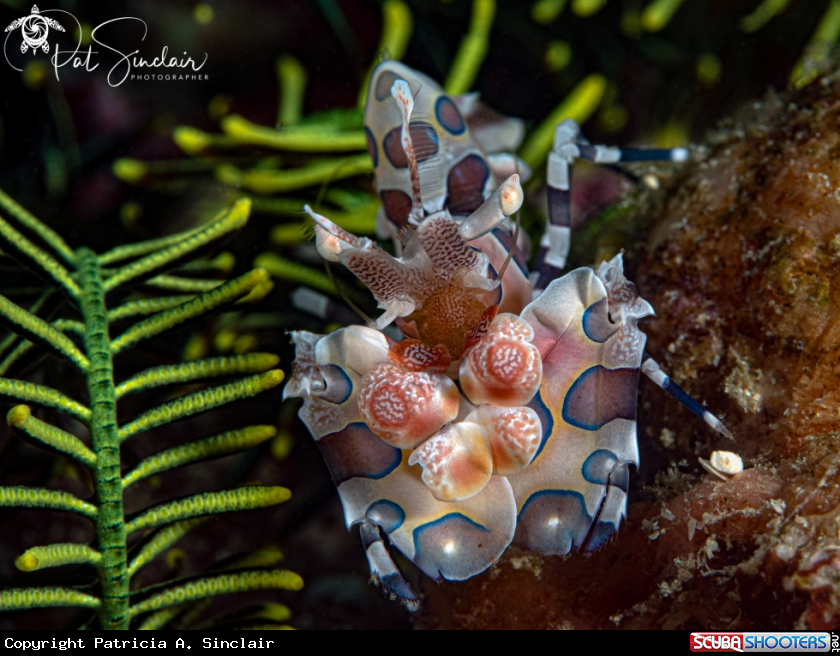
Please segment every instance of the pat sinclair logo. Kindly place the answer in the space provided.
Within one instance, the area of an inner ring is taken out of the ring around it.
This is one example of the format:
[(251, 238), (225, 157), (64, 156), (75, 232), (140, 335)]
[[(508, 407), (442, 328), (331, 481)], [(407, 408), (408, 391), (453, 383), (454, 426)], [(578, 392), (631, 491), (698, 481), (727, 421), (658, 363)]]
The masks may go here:
[(30, 47), (33, 53), (42, 47), (44, 53), (49, 53), (49, 45), (47, 41), (50, 27), (61, 32), (65, 31), (63, 27), (56, 21), (41, 15), (38, 6), (33, 5), (30, 15), (14, 20), (4, 31), (8, 32), (20, 29), (22, 35), (23, 41), (21, 45), (21, 52), (25, 54)]
[[(113, 27), (120, 23), (138, 25), (138, 39), (142, 44), (148, 33), (148, 26), (142, 19), (135, 17), (120, 17), (103, 22), (90, 30), (90, 43), (85, 49), (82, 45), (83, 28), (78, 19), (71, 13), (61, 9), (41, 9), (34, 4), (29, 14), (14, 20), (5, 29), (6, 35), (3, 44), (3, 54), (8, 65), (19, 72), (29, 57), (39, 54), (49, 55), (56, 79), (60, 81), (60, 71), (65, 68), (82, 69), (92, 74), (100, 69), (106, 74), (108, 84), (114, 88), (126, 82), (157, 81), (203, 81), (209, 79), (209, 74), (201, 72), (208, 59), (207, 53), (194, 57), (185, 51), (180, 55), (171, 55), (169, 46), (164, 45), (159, 53), (151, 58), (141, 54), (137, 44), (130, 44), (125, 52), (126, 44), (113, 43)], [(76, 34), (76, 42), (74, 46), (67, 29)], [(61, 37), (56, 33), (66, 33)]]

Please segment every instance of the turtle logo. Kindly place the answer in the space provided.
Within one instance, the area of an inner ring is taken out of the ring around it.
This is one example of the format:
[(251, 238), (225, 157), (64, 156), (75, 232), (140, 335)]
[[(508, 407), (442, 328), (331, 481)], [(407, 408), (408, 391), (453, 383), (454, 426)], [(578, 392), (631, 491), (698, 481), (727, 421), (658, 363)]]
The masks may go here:
[(32, 9), (30, 14), (14, 21), (5, 29), (6, 33), (20, 28), (23, 40), (21, 47), (21, 52), (25, 54), (30, 47), (33, 54), (40, 48), (46, 53), (50, 52), (47, 40), (50, 28), (63, 32), (66, 30), (56, 21), (41, 15), (40, 11), (37, 5), (33, 5)]

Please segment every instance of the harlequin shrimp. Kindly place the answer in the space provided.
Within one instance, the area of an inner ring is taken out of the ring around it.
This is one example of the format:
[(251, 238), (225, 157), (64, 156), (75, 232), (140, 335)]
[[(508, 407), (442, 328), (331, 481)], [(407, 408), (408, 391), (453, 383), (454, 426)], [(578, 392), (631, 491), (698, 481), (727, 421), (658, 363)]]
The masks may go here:
[[(654, 159), (683, 160), (686, 150), (625, 150), (588, 145), (572, 121), (558, 125), (548, 167), (549, 223), (530, 272), (526, 263), (527, 239), (514, 239), (509, 220), (523, 203), (521, 180), (529, 170), (510, 153), (522, 139), (522, 123), (493, 113), (474, 96), (448, 97), (432, 79), (390, 60), (373, 71), (365, 113), (366, 132), (382, 208), (378, 222), (380, 235), (396, 240), (397, 258), (369, 239), (355, 236), (306, 207), (314, 221), (318, 252), (328, 261), (342, 263), (370, 289), (384, 313), (369, 325), (344, 327), (325, 336), (293, 331), (297, 357), (283, 397), (303, 397), (299, 415), (318, 444), (338, 488), (348, 528), (358, 524), (374, 580), (413, 610), (420, 602), (390, 558), (384, 538), (433, 579), (464, 580), (490, 567), (511, 543), (545, 555), (564, 555), (575, 549), (593, 550), (616, 532), (627, 507), (628, 465), (638, 465), (635, 410), (640, 371), (724, 435), (730, 434), (722, 423), (671, 381), (644, 351), (646, 338), (636, 324), (654, 311), (624, 276), (621, 254), (594, 269), (580, 268), (560, 277), (570, 245), (570, 166), (576, 157), (602, 162)], [(403, 336), (398, 342), (382, 331), (394, 322)]]

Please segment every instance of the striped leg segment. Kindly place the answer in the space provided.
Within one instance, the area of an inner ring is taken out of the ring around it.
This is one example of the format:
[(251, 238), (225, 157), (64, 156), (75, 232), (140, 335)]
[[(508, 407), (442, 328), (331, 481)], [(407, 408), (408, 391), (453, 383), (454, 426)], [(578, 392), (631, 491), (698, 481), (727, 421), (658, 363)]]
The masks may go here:
[(299, 287), (292, 291), (290, 295), (292, 306), (322, 319), (344, 325), (351, 325), (358, 322), (358, 316), (347, 306), (317, 291), (304, 287)]
[(380, 534), (379, 527), (370, 521), (365, 521), (360, 524), (360, 533), (370, 568), (372, 576), (389, 596), (400, 600), (409, 611), (414, 612), (419, 609), (420, 600), (399, 571), (388, 553)]
[(592, 145), (579, 143), (579, 157), (588, 161), (601, 164), (611, 164), (621, 162), (667, 161), (680, 163), (687, 161), (689, 153), (687, 149), (681, 147), (669, 149), (632, 149)]
[(558, 276), (565, 265), (569, 250), (571, 237), (570, 191), (571, 183), (571, 166), (579, 152), (575, 142), (580, 136), (580, 127), (575, 121), (567, 120), (559, 124), (555, 131), (553, 148), (549, 156), (547, 168), (548, 203), (548, 224), (540, 242), (540, 247), (531, 274), (531, 283), (536, 295)]
[(627, 500), (627, 495), (629, 487), (629, 464), (623, 464), (616, 467), (607, 477), (606, 493), (598, 513), (582, 546), (583, 550), (587, 552), (594, 551), (604, 544), (609, 538), (617, 532), (621, 522), (626, 514)]
[(646, 352), (640, 370), (650, 379), (684, 406), (706, 422), (715, 431), (734, 441), (734, 437), (719, 419), (709, 412), (699, 403), (667, 376), (660, 367)]
[(684, 148), (662, 149), (632, 149), (592, 145), (581, 134), (579, 125), (574, 120), (565, 120), (557, 126), (552, 151), (549, 155), (547, 174), (549, 222), (540, 243), (540, 247), (531, 276), (532, 287), (535, 291), (535, 297), (554, 279), (558, 277), (566, 262), (571, 242), (571, 167), (576, 157), (599, 164), (612, 165), (621, 162), (660, 161), (683, 162), (688, 159), (688, 150)]

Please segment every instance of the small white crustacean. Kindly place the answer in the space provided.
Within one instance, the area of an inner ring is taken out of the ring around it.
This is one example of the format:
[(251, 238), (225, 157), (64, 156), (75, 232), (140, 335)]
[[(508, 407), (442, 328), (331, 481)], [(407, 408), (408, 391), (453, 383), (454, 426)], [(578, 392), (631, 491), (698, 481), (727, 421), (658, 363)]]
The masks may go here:
[(698, 459), (701, 465), (710, 473), (727, 482), (733, 476), (743, 471), (744, 469), (743, 461), (739, 455), (733, 452), (725, 451), (714, 451), (711, 455), (710, 461), (700, 458)]

